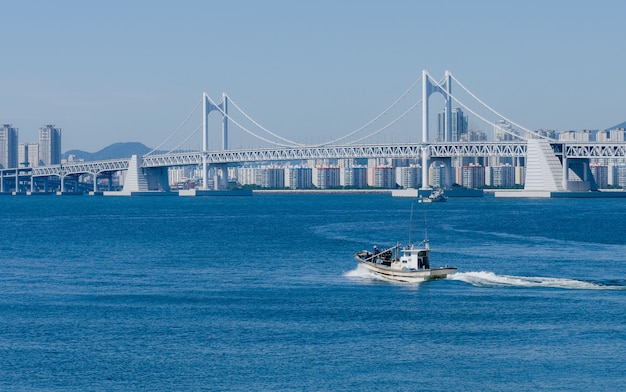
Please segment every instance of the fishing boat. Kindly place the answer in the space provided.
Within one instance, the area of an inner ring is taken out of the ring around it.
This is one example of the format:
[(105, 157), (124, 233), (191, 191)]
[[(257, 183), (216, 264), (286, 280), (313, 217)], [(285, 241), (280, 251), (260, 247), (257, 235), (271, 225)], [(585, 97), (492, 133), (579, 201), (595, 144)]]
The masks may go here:
[(428, 197), (423, 197), (421, 201), (424, 202), (446, 202), (448, 197), (444, 194), (444, 190), (442, 188), (438, 188), (430, 193)]
[[(441, 279), (445, 278), (449, 275), (456, 273), (457, 268), (448, 266), (432, 268), (430, 261), (430, 248), (427, 231), (424, 240), (418, 244), (411, 244), (407, 246), (403, 246), (399, 243), (392, 247), (380, 251), (375, 245), (372, 251), (364, 250), (355, 253), (355, 257), (359, 262), (363, 266), (373, 274), (386, 280), (411, 283), (434, 279)], [(410, 242), (410, 231), (409, 229), (409, 244)], [(411, 210), (411, 222), (412, 220), (412, 208)]]
[(404, 247), (398, 244), (388, 249), (380, 250), (374, 247), (373, 251), (363, 250), (355, 254), (355, 258), (365, 267), (375, 275), (388, 280), (403, 282), (420, 282), (426, 280), (446, 278), (449, 275), (456, 273), (457, 267), (443, 267), (431, 268), (429, 241), (425, 240), (417, 245), (411, 245)]

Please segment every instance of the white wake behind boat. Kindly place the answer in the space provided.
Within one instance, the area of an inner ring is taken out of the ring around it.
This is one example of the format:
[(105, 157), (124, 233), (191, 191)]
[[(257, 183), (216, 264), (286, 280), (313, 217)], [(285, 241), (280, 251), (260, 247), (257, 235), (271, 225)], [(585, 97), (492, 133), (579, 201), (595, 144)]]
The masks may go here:
[(430, 250), (428, 240), (424, 240), (419, 246), (412, 245), (405, 247), (399, 245), (380, 251), (374, 247), (374, 251), (363, 250), (355, 254), (355, 258), (366, 268), (375, 275), (387, 280), (411, 283), (434, 279), (441, 279), (445, 278), (449, 275), (456, 273), (457, 267), (445, 267), (431, 268), (430, 263)]

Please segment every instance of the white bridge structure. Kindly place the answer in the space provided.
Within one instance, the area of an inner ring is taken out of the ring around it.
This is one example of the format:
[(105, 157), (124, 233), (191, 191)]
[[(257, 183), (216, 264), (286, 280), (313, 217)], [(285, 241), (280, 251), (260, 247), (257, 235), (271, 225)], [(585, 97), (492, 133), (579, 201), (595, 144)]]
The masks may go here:
[[(293, 142), (262, 127), (246, 114), (224, 93), (220, 102), (216, 103), (204, 92), (202, 99), (202, 144), (201, 148), (163, 151), (160, 147), (141, 157), (85, 162), (68, 162), (58, 165), (0, 170), (0, 192), (47, 192), (55, 188), (63, 192), (68, 183), (77, 182), (80, 176), (89, 175), (93, 180), (93, 192), (98, 190), (97, 178), (110, 177), (117, 171), (127, 171), (123, 193), (128, 194), (135, 192), (168, 191), (168, 169), (179, 166), (197, 166), (202, 168), (202, 189), (209, 189), (209, 168), (214, 172), (213, 189), (226, 189), (228, 177), (225, 169), (230, 165), (255, 162), (275, 162), (328, 159), (374, 158), (410, 159), (421, 163), (422, 179), (428, 179), (428, 168), (434, 162), (442, 162), (451, 168), (451, 159), (457, 157), (501, 157), (524, 158), (526, 170), (525, 192), (544, 197), (546, 192), (588, 191), (593, 189), (588, 162), (595, 159), (626, 159), (626, 142), (568, 142), (553, 140), (539, 133), (527, 129), (501, 115), (477, 98), (446, 70), (443, 80), (436, 82), (425, 69), (420, 78), (393, 104), (382, 113), (391, 112), (393, 107), (421, 82), (421, 99), (388, 123), (363, 137), (356, 135), (383, 115), (378, 116), (360, 129), (325, 143), (310, 145)], [(515, 127), (502, 130), (513, 139), (506, 141), (477, 141), (461, 142), (452, 139), (452, 102), (494, 127), (486, 117), (467, 106), (452, 94), (453, 80), (499, 119)], [(421, 106), (421, 133), (414, 132), (420, 139), (409, 143), (364, 143), (363, 141), (382, 132)], [(267, 146), (242, 149), (229, 149), (229, 125), (235, 125), (251, 136), (265, 142)], [(436, 140), (430, 135), (429, 117), (429, 99), (434, 92), (442, 95), (444, 102), (444, 112), (440, 118), (439, 131)], [(209, 145), (209, 115), (215, 111), (222, 119), (220, 147), (211, 149)], [(251, 131), (230, 115), (228, 111), (232, 104), (249, 120), (271, 136), (263, 136)], [(428, 188), (428, 181), (422, 181), (423, 187)]]

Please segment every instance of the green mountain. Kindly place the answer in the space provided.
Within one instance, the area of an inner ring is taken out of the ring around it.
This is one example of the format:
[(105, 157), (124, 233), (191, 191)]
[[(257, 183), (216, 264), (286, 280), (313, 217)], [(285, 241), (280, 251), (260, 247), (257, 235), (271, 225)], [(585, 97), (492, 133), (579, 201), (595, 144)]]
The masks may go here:
[(75, 160), (83, 160), (88, 161), (113, 159), (124, 158), (128, 158), (134, 155), (142, 156), (152, 150), (140, 142), (121, 142), (119, 143), (115, 143), (96, 152), (92, 153), (79, 150), (70, 150), (62, 154), (62, 159), (66, 159), (71, 155), (73, 155)]

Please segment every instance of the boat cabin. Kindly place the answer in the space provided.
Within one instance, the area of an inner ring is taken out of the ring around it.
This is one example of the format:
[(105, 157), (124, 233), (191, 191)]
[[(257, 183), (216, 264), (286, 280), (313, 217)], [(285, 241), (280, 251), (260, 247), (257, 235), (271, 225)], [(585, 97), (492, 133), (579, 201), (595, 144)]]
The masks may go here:
[(427, 245), (426, 248), (416, 248), (412, 245), (401, 249), (402, 256), (401, 254), (399, 261), (400, 267), (403, 269), (430, 269), (429, 256), (429, 250)]

